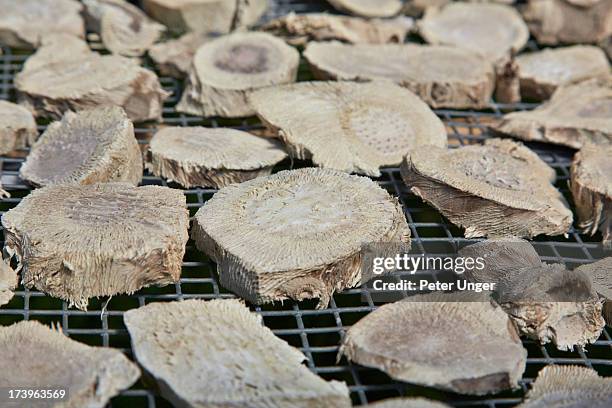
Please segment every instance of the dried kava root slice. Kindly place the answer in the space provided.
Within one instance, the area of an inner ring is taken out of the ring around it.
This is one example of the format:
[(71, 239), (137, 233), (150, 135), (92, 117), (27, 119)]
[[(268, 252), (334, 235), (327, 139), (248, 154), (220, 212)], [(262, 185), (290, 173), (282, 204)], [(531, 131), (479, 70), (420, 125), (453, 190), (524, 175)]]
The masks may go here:
[(484, 257), (485, 268), (475, 273), (466, 273), (465, 277), (469, 282), (496, 283), (494, 298), (509, 315), (521, 333), (544, 344), (552, 341), (559, 350), (570, 350), (575, 346), (583, 346), (598, 339), (605, 324), (602, 315), (602, 306), (588, 276), (578, 270), (569, 271), (563, 265), (542, 263), (534, 249), (527, 241), (513, 240), (488, 240), (459, 250), (460, 257)]
[(6, 261), (0, 260), (0, 306), (7, 304), (14, 296), (13, 290), (17, 288), (18, 284), (18, 276), (16, 273)]
[(545, 49), (541, 51), (519, 55), (516, 60), (519, 67), (520, 87), (521, 97), (536, 101), (547, 100), (559, 86), (566, 85), (597, 77), (604, 77), (610, 74), (610, 65), (604, 52), (596, 46), (572, 46), (553, 49)]
[(418, 146), (429, 146), (446, 147), (447, 137), (443, 124), (425, 103), (408, 90), (386, 81), (365, 83), (345, 82), (318, 82), (300, 83), (264, 89), (254, 92), (249, 100), (263, 122), (278, 133), (279, 137), (286, 145), (291, 156), (300, 159), (311, 159), (316, 166), (375, 176), (380, 176), (380, 167), (399, 164), (406, 152)]
[(331, 5), (338, 10), (354, 15), (364, 17), (390, 17), (398, 14), (404, 6), (400, 0), (327, 0)]
[(85, 38), (85, 26), (81, 14), (83, 7), (79, 1), (73, 0), (0, 0), (0, 45), (11, 47), (31, 49), (38, 47), (42, 39), (51, 34), (63, 33), (82, 38)]
[(165, 303), (153, 303), (124, 313), (124, 322), (130, 334), (135, 357), (147, 373), (156, 381), (163, 396), (177, 407), (270, 407), (323, 408), (330, 407), (347, 408), (351, 406), (348, 389), (344, 382), (333, 381), (327, 382), (312, 372), (301, 363), (306, 359), (302, 353), (274, 335), (271, 330), (263, 325), (261, 317), (253, 313), (237, 299), (217, 299), (212, 301), (193, 300)]
[[(140, 369), (118, 350), (106, 347), (92, 347), (70, 339), (59, 330), (51, 329), (35, 321), (22, 321), (13, 325), (0, 327), (0, 365), (3, 369), (0, 375), (0, 386), (4, 389), (46, 389), (51, 388), (65, 391), (65, 398), (55, 402), (52, 406), (73, 407), (105, 408), (110, 399), (134, 384), (140, 376)], [(37, 404), (28, 406), (42, 406)]]
[(612, 243), (612, 144), (601, 146), (588, 144), (575, 154), (570, 170), (570, 188), (574, 200), (579, 226), (586, 233), (592, 235), (599, 229), (602, 233), (604, 245), (609, 247)]
[(20, 177), (35, 187), (64, 183), (90, 184), (108, 182), (127, 182), (138, 186), (142, 178), (143, 166), (142, 155), (134, 133), (133, 125), (120, 107), (109, 107), (83, 111), (77, 113), (67, 112), (60, 121), (51, 123), (35, 144), (20, 170)]
[(299, 63), (299, 53), (283, 41), (269, 34), (260, 32), (239, 32), (212, 40), (199, 48), (195, 54), (185, 89), (177, 107), (177, 111), (198, 115), (208, 116), (239, 117), (250, 116), (255, 113), (247, 99), (249, 93), (255, 89), (275, 85), (295, 82)]
[(608, 257), (601, 260), (580, 266), (575, 270), (586, 274), (591, 280), (594, 289), (604, 301), (603, 310), (603, 315), (605, 320), (608, 325), (612, 326), (612, 257)]
[(31, 71), (56, 63), (82, 59), (92, 54), (92, 52), (88, 45), (83, 39), (66, 34), (51, 34), (41, 39), (40, 46), (35, 53), (28, 57), (23, 66), (22, 72)]
[(413, 24), (413, 19), (402, 16), (391, 19), (368, 19), (323, 13), (314, 13), (296, 14), (292, 12), (287, 15), (271, 21), (265, 24), (262, 29), (285, 39), (293, 45), (304, 45), (310, 41), (338, 40), (348, 43), (363, 44), (403, 43)]
[(6, 101), (0, 100), (0, 154), (5, 154), (18, 149), (23, 149), (34, 143), (38, 135), (36, 123), (31, 113), (26, 109), (16, 104)]
[(89, 298), (132, 292), (151, 285), (164, 285), (176, 282), (180, 278), (182, 260), (188, 238), (188, 214), (185, 197), (181, 191), (159, 186), (135, 187), (126, 183), (104, 183), (89, 185), (61, 184), (35, 190), (1, 218), (6, 238), (5, 251), (16, 256), (24, 284), (65, 300), (81, 309), (86, 309)]
[(436, 147), (418, 147), (411, 150), (402, 164), (401, 171), (403, 179), (412, 192), (437, 209), (453, 223), (465, 228), (465, 237), (498, 237), (503, 236), (532, 237), (540, 234), (559, 235), (568, 232), (572, 222), (572, 214), (561, 194), (551, 183), (555, 180), (555, 172), (533, 152), (521, 144), (510, 140), (490, 139), (483, 145), (476, 145), (447, 150)]
[(182, 127), (167, 127), (157, 132), (151, 141), (148, 156), (147, 167), (153, 174), (176, 182), (187, 188), (198, 186), (220, 188), (233, 183), (238, 183), (271, 173), (273, 167), (288, 156), (279, 142), (273, 139), (258, 137), (242, 131), (226, 128)]
[(553, 143), (567, 146), (578, 149), (587, 143), (602, 145), (612, 144), (612, 75), (605, 78), (600, 78), (584, 81), (576, 84), (559, 87), (553, 94), (549, 101), (531, 111), (514, 112), (507, 114), (497, 123), (493, 125), (492, 129), (502, 134), (512, 136), (523, 140)]
[(106, 49), (113, 53), (128, 56), (139, 56), (145, 53), (158, 39), (165, 30), (164, 26), (152, 20), (137, 7), (124, 0), (84, 0), (86, 21), (88, 29), (99, 34)]
[(423, 398), (419, 397), (417, 398), (391, 398), (372, 403), (365, 406), (367, 408), (449, 408), (450, 406), (445, 404), (441, 402), (430, 400)]
[[(341, 351), (350, 361), (366, 366), (380, 369), (396, 380), (443, 389), (463, 394), (484, 395), (518, 387), (518, 382), (525, 368), (527, 352), (522, 346), (517, 331), (501, 308), (490, 301), (485, 294), (470, 296), (465, 293), (430, 294), (412, 296), (404, 300), (382, 306), (360, 320), (348, 330), (342, 342)], [(431, 345), (432, 338), (435, 344)]]
[(358, 284), (361, 280), (361, 246), (365, 243), (387, 243), (392, 244), (409, 243), (410, 232), (400, 205), (397, 201), (370, 179), (327, 169), (308, 168), (281, 172), (223, 188), (197, 212), (192, 229), (192, 236), (200, 250), (206, 253), (216, 262), (221, 284), (251, 302), (259, 304), (288, 299), (302, 300), (312, 298), (320, 298), (319, 308), (325, 307), (333, 293)]
[(517, 408), (547, 408), (551, 407), (596, 408), (608, 408), (612, 402), (612, 379), (599, 376), (597, 372), (590, 368), (578, 366), (566, 366), (548, 365), (541, 370), (522, 404), (518, 405)]
[(195, 33), (187, 33), (179, 38), (156, 44), (151, 47), (149, 51), (149, 55), (154, 62), (161, 74), (181, 79), (188, 74), (194, 56), (198, 48), (206, 42), (211, 40), (211, 36), (207, 34)]
[(310, 42), (303, 54), (307, 60), (315, 77), (322, 79), (349, 80), (357, 81), (390, 80), (414, 92), (432, 108), (470, 108), (477, 109), (489, 106), (494, 86), (494, 73), (492, 64), (476, 53), (458, 48), (445, 46), (425, 46), (410, 44), (366, 45), (349, 45), (336, 42)]

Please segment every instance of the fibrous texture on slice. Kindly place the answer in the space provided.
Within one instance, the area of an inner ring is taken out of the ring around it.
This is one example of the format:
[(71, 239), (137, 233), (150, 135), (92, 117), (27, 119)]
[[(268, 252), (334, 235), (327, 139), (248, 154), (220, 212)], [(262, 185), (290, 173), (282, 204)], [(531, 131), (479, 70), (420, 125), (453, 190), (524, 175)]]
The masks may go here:
[(154, 174), (176, 182), (187, 188), (198, 186), (220, 188), (233, 183), (238, 183), (271, 173), (273, 166), (288, 156), (278, 141), (255, 136), (243, 131), (226, 128), (180, 127), (168, 127), (157, 132), (151, 141), (148, 157), (147, 168)]
[(14, 294), (13, 291), (18, 285), (18, 277), (16, 273), (6, 261), (0, 260), (0, 306), (7, 304), (13, 297)]
[(555, 172), (533, 152), (521, 144), (508, 140), (490, 139), (480, 146), (470, 146), (448, 150), (436, 147), (417, 147), (411, 150), (402, 164), (401, 173), (404, 180), (413, 193), (435, 207), (452, 222), (465, 228), (465, 237), (500, 237), (504, 236), (531, 237), (541, 234), (554, 235), (565, 234), (572, 224), (572, 214), (560, 193), (551, 183), (555, 178)]
[(273, 85), (290, 83), (296, 81), (299, 62), (299, 53), (280, 39), (264, 32), (237, 32), (208, 42), (201, 46), (195, 54), (185, 89), (177, 107), (178, 111), (197, 115), (231, 117), (240, 117), (253, 115), (254, 111), (247, 101), (248, 95), (252, 90)]
[(426, 41), (432, 44), (450, 45), (478, 52), (492, 61), (496, 61), (512, 52), (517, 52), (523, 48), (529, 37), (528, 29), (520, 15), (514, 8), (501, 4), (487, 4), (454, 2), (440, 8), (429, 8), (419, 25), (419, 31)]
[(610, 65), (605, 54), (600, 48), (593, 46), (572, 46), (555, 49), (546, 49), (541, 51), (519, 55), (516, 59), (519, 67), (521, 94), (523, 98), (541, 101), (549, 98), (558, 86), (571, 84), (596, 77), (604, 77), (610, 74)]
[(375, 176), (380, 175), (379, 167), (399, 164), (407, 151), (418, 146), (429, 146), (446, 147), (447, 139), (446, 132), (442, 123), (426, 104), (410, 91), (386, 81), (364, 83), (344, 82), (306, 82), (260, 90), (253, 93), (250, 100), (259, 117), (272, 129), (277, 131), (279, 137), (286, 145), (291, 156), (300, 159), (311, 159), (316, 166)]
[(36, 123), (31, 113), (26, 109), (18, 105), (5, 101), (0, 100), (0, 154), (5, 154), (17, 149), (22, 149), (34, 143), (38, 135)]
[(32, 49), (38, 47), (42, 39), (50, 34), (62, 33), (83, 38), (85, 37), (85, 29), (83, 20), (81, 16), (82, 4), (75, 0), (0, 0), (0, 45), (5, 45), (11, 47)]
[(15, 255), (23, 275), (22, 279), (27, 287), (34, 287), (53, 296), (67, 300), (81, 309), (87, 309), (88, 298), (133, 292), (149, 285), (164, 285), (178, 281), (181, 271), (181, 264), (188, 238), (188, 215), (185, 198), (181, 191), (157, 186), (135, 187), (126, 183), (104, 183), (89, 185), (60, 184), (35, 190), (1, 218), (6, 238), (5, 249), (10, 256)]
[(161, 74), (181, 79), (187, 75), (194, 56), (198, 48), (203, 44), (211, 39), (211, 35), (198, 33), (188, 33), (179, 38), (156, 44), (151, 47), (149, 51), (149, 55), (156, 65)]
[(465, 292), (445, 294), (433, 293), (432, 294), (412, 296), (404, 300), (382, 306), (360, 320), (348, 330), (342, 342), (341, 351), (349, 360), (365, 366), (379, 368), (394, 379), (466, 394), (482, 395), (518, 387), (518, 382), (525, 368), (527, 352), (522, 346), (517, 332), (502, 309), (483, 296), (467, 297)]
[(124, 321), (129, 332), (136, 359), (158, 384), (162, 395), (176, 406), (199, 408), (246, 407), (261, 408), (323, 408), (332, 407), (347, 408), (351, 406), (348, 389), (344, 383), (335, 381), (326, 382), (301, 364), (306, 359), (302, 353), (274, 335), (271, 330), (264, 326), (261, 318), (235, 299), (209, 301), (193, 300), (165, 303), (153, 303), (124, 313)]
[(216, 262), (221, 284), (253, 303), (265, 303), (278, 300), (320, 298), (319, 307), (325, 307), (333, 293), (358, 284), (361, 279), (361, 246), (365, 243), (408, 243), (410, 234), (401, 208), (397, 201), (370, 179), (325, 169), (308, 168), (281, 172), (223, 188), (198, 211), (192, 229), (192, 236), (200, 250), (206, 253)]
[(539, 43), (548, 45), (565, 44), (596, 43), (606, 39), (612, 35), (612, 0), (605, 0), (595, 1), (590, 4), (578, 4), (574, 1), (564, 0), (530, 0), (522, 12), (531, 32)]
[(4, 368), (0, 374), (0, 388), (32, 388), (47, 389), (53, 383), (53, 389), (66, 390), (66, 399), (54, 403), (54, 405), (69, 408), (87, 407), (92, 408), (103, 408), (115, 396), (135, 383), (140, 376), (140, 369), (118, 350), (104, 347), (92, 347), (70, 339), (58, 330), (51, 329), (35, 321), (22, 321), (7, 327), (0, 327), (0, 365)]
[(612, 400), (612, 379), (599, 376), (595, 370), (586, 367), (574, 366), (559, 366), (551, 365), (545, 367), (541, 370), (526, 397), (526, 401), (521, 404), (516, 408), (545, 408), (554, 407), (581, 408), (604, 408), (609, 407)]
[(50, 34), (41, 39), (40, 46), (37, 51), (27, 58), (24, 64), (21, 72), (32, 71), (46, 66), (52, 64), (82, 59), (92, 54), (88, 44), (82, 39), (68, 34), (61, 33), (57, 34)]
[(612, 143), (602, 146), (588, 144), (575, 154), (570, 170), (570, 187), (576, 208), (579, 225), (586, 233), (592, 235), (598, 230), (602, 231), (604, 245), (610, 245), (612, 241)]
[(287, 15), (271, 21), (264, 25), (262, 29), (284, 38), (293, 45), (303, 45), (310, 41), (337, 40), (350, 43), (366, 44), (402, 43), (413, 25), (413, 19), (402, 16), (391, 19), (367, 19), (322, 13), (316, 13), (296, 14), (292, 12)]
[(392, 398), (383, 400), (373, 403), (367, 405), (364, 407), (371, 408), (449, 408), (450, 406), (440, 402), (426, 399), (418, 397), (420, 398)]
[(612, 76), (589, 80), (575, 84), (559, 87), (548, 102), (531, 111), (514, 112), (507, 114), (496, 124), (492, 126), (495, 131), (524, 140), (544, 142), (564, 145), (578, 149), (588, 143), (599, 145), (612, 144)]
[(402, 8), (402, 2), (399, 0), (327, 0), (331, 5), (338, 10), (354, 15), (365, 17), (390, 17), (399, 13)]
[(608, 325), (612, 326), (612, 257), (608, 257), (601, 260), (578, 267), (576, 270), (581, 272), (590, 277), (593, 287), (603, 300), (604, 301), (603, 312), (604, 318)]
[(141, 151), (134, 135), (133, 125), (119, 106), (82, 111), (78, 113), (67, 112), (60, 121), (51, 123), (35, 144), (20, 170), (20, 177), (36, 187), (54, 184), (67, 183), (90, 184), (108, 182), (127, 182), (138, 186), (142, 178), (143, 166)]
[(124, 0), (84, 0), (86, 21), (88, 29), (99, 34), (106, 49), (114, 53), (127, 56), (139, 56), (145, 53), (158, 39), (165, 29), (165, 27), (151, 20), (137, 7)]
[(409, 44), (367, 45), (349, 45), (336, 42), (310, 42), (303, 54), (309, 63), (315, 77), (322, 79), (351, 80), (355, 81), (390, 80), (411, 90), (430, 106), (436, 108), (482, 108), (489, 105), (494, 86), (494, 73), (492, 64), (476, 53), (458, 48), (445, 46), (425, 46)]

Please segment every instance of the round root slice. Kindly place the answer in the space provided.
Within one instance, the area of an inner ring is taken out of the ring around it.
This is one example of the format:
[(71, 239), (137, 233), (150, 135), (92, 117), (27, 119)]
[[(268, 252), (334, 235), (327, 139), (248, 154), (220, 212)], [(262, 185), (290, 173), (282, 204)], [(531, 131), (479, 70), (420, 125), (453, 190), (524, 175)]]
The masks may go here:
[(219, 33), (227, 33), (232, 29), (237, 10), (238, 0), (143, 0), (143, 7), (148, 15), (167, 26), (170, 31), (177, 33), (184, 33), (189, 31), (200, 32), (205, 31)]
[(365, 243), (409, 243), (410, 232), (400, 205), (397, 201), (370, 179), (325, 169), (308, 168), (282, 172), (223, 188), (197, 212), (192, 231), (192, 236), (198, 247), (216, 262), (221, 284), (253, 303), (261, 304), (278, 300), (320, 298), (319, 307), (325, 307), (333, 293), (358, 284), (361, 279), (361, 246)]
[(169, 127), (161, 130), (151, 140), (147, 167), (153, 174), (176, 182), (187, 188), (198, 186), (220, 188), (233, 183), (238, 183), (271, 173), (273, 166), (288, 157), (280, 143), (274, 140), (258, 137), (242, 131), (226, 128), (180, 127)]
[(341, 82), (307, 82), (259, 90), (252, 94), (250, 100), (261, 120), (274, 130), (286, 145), (291, 156), (300, 159), (311, 159), (316, 166), (375, 176), (380, 176), (380, 167), (398, 165), (408, 151), (418, 146), (429, 145), (444, 148), (447, 143), (446, 131), (441, 121), (426, 104), (408, 90), (386, 81), (365, 83)]
[(458, 2), (449, 4), (439, 9), (428, 9), (419, 26), (420, 33), (426, 41), (432, 44), (449, 45), (478, 52), (492, 61), (505, 57), (508, 53), (517, 52), (525, 46), (529, 37), (529, 30), (520, 15), (514, 8), (501, 4), (463, 3)]
[(440, 402), (426, 399), (420, 397), (418, 398), (392, 398), (379, 401), (365, 406), (367, 408), (449, 408), (450, 406)]
[(91, 185), (54, 185), (34, 191), (1, 218), (6, 238), (5, 251), (16, 256), (23, 281), (26, 285), (67, 301), (81, 309), (86, 309), (89, 298), (124, 293), (130, 293), (150, 285), (164, 285), (177, 282), (180, 276), (182, 260), (188, 238), (188, 214), (185, 197), (181, 191), (158, 186), (135, 187), (125, 183), (104, 183)]
[(592, 143), (600, 146), (612, 144), (612, 77), (598, 79), (594, 79), (571, 85), (559, 87), (548, 102), (531, 111), (513, 112), (505, 115), (498, 123), (493, 125), (492, 129), (502, 134), (528, 141), (546, 142), (563, 145), (578, 149), (588, 143)]
[(354, 15), (365, 17), (390, 17), (399, 13), (403, 6), (401, 0), (327, 0), (331, 5), (338, 10)]
[(300, 351), (274, 335), (272, 331), (263, 325), (261, 317), (253, 313), (237, 299), (217, 299), (212, 301), (189, 300), (179, 302), (153, 303), (124, 313), (124, 321), (130, 335), (135, 357), (140, 364), (158, 384), (161, 394), (175, 406), (192, 407), (328, 407), (347, 408), (351, 406), (348, 388), (344, 382), (326, 381), (312, 372), (303, 363), (305, 357)]
[(85, 26), (81, 14), (83, 6), (79, 1), (73, 0), (0, 0), (0, 45), (11, 47), (31, 49), (37, 48), (42, 40), (48, 35), (62, 33), (81, 38), (85, 38)]
[(269, 34), (260, 32), (239, 32), (216, 39), (201, 46), (195, 54), (184, 93), (177, 107), (178, 111), (196, 115), (230, 117), (239, 117), (250, 116), (255, 113), (247, 100), (248, 95), (252, 90), (273, 85), (295, 82), (299, 63), (299, 53), (283, 41)]
[(110, 107), (78, 112), (80, 113), (67, 112), (61, 121), (50, 124), (34, 146), (20, 170), (20, 177), (36, 187), (54, 184), (69, 183), (90, 184), (108, 182), (128, 182), (137, 186), (142, 179), (143, 165), (141, 152), (134, 134), (133, 126), (122, 109), (118, 107)]
[(559, 366), (551, 365), (545, 367), (541, 370), (526, 397), (526, 401), (521, 404), (516, 408), (547, 408), (553, 406), (564, 407), (607, 408), (612, 400), (612, 379), (600, 377), (596, 371), (587, 367), (573, 366)]
[(35, 69), (23, 71), (15, 77), (15, 84), (20, 102), (38, 116), (58, 119), (68, 110), (76, 111), (103, 106), (121, 106), (133, 122), (161, 119), (163, 101), (170, 95), (163, 90), (155, 73), (139, 66), (137, 61), (124, 57), (111, 55), (101, 56), (95, 53), (77, 59), (50, 63)]
[(106, 49), (114, 53), (127, 56), (139, 56), (145, 53), (159, 38), (164, 31), (165, 27), (151, 20), (137, 7), (124, 0), (84, 0), (87, 28), (99, 34)]
[(17, 288), (18, 284), (18, 276), (14, 270), (10, 266), (7, 262), (0, 260), (0, 306), (7, 304), (14, 296), (13, 290)]
[(54, 390), (65, 390), (65, 395), (60, 404), (55, 402), (54, 406), (101, 408), (106, 407), (111, 398), (116, 396), (122, 391), (131, 387), (140, 378), (140, 371), (136, 364), (132, 363), (120, 350), (104, 347), (92, 347), (70, 339), (59, 330), (51, 329), (35, 321), (22, 321), (13, 325), (0, 327), (0, 365), (3, 369), (0, 375), (0, 387), (7, 389), (18, 389), (38, 388), (42, 385), (52, 383)]
[(419, 96), (425, 103), (434, 108), (471, 108), (478, 109), (488, 106), (494, 89), (494, 73), (492, 64), (474, 52), (446, 46), (424, 46), (403, 44), (393, 45), (349, 45), (336, 42), (318, 43), (311, 41), (304, 52), (304, 56), (307, 60), (315, 77), (322, 79), (347, 80), (358, 81), (387, 79), (407, 88)]
[(597, 77), (604, 77), (610, 74), (610, 65), (606, 55), (600, 48), (592, 46), (573, 46), (564, 48), (548, 49), (537, 52), (519, 55), (516, 60), (519, 67), (520, 85), (520, 91), (523, 98), (539, 101), (549, 99), (557, 87)]
[(516, 330), (502, 309), (488, 300), (488, 295), (468, 299), (465, 293), (416, 295), (399, 302), (384, 305), (360, 320), (348, 330), (342, 342), (341, 351), (349, 360), (365, 366), (379, 369), (394, 379), (464, 394), (483, 395), (518, 387), (518, 382), (525, 368), (527, 351), (523, 348)]
[(612, 257), (608, 257), (599, 261), (578, 267), (575, 271), (580, 271), (590, 277), (593, 287), (603, 300), (604, 301), (603, 314), (605, 320), (608, 325), (612, 326), (612, 274), (609, 272), (612, 271)]
[(23, 149), (34, 143), (38, 135), (36, 123), (31, 113), (26, 109), (18, 105), (5, 101), (0, 100), (0, 154), (5, 154), (18, 149)]
[(572, 214), (559, 191), (551, 184), (556, 173), (533, 152), (524, 146), (510, 140), (490, 139), (484, 145), (472, 146), (448, 150), (435, 147), (419, 147), (411, 150), (402, 164), (401, 173), (404, 180), (413, 193), (435, 207), (453, 223), (465, 228), (465, 237), (502, 237), (506, 236), (531, 237), (541, 234), (556, 235), (567, 233), (572, 224)]
[(206, 42), (211, 40), (211, 36), (207, 34), (192, 33), (188, 33), (175, 40), (171, 40), (153, 45), (149, 51), (149, 55), (154, 62), (161, 74), (181, 79), (187, 76), (194, 56), (198, 48)]
[(579, 226), (586, 233), (592, 235), (599, 229), (602, 233), (604, 244), (608, 245), (612, 244), (612, 163), (610, 159), (612, 155), (612, 143), (602, 146), (587, 144), (575, 155), (570, 170), (570, 188), (574, 200)]

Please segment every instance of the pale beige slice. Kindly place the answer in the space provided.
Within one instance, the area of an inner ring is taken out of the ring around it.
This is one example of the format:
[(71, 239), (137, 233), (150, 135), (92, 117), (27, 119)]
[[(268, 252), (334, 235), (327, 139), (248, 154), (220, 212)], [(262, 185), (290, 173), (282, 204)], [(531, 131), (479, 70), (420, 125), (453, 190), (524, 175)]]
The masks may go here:
[(89, 298), (134, 292), (149, 285), (166, 285), (178, 281), (188, 235), (188, 213), (184, 194), (180, 191), (158, 186), (135, 187), (126, 183), (103, 183), (90, 185), (59, 184), (33, 191), (14, 208), (5, 213), (2, 219), (6, 240), (5, 251), (16, 258), (26, 285), (68, 301), (80, 309), (86, 309)]
[(278, 141), (255, 136), (243, 131), (227, 128), (181, 127), (166, 127), (157, 132), (151, 141), (148, 155), (147, 168), (156, 175), (178, 183), (187, 188), (199, 186), (218, 188), (270, 174), (274, 166), (288, 156)]
[(16, 104), (6, 101), (0, 100), (0, 154), (5, 154), (18, 149), (23, 149), (34, 143), (38, 135), (36, 123), (31, 113), (26, 109)]
[(469, 108), (478, 109), (488, 106), (493, 92), (495, 75), (492, 64), (475, 52), (447, 46), (432, 46), (408, 44), (368, 45), (350, 45), (337, 42), (310, 42), (303, 54), (309, 63), (315, 77), (319, 79), (351, 80), (353, 81), (390, 80), (411, 90), (432, 108)]
[(18, 276), (16, 273), (6, 261), (0, 260), (0, 307), (6, 304), (12, 299), (14, 295), (13, 291), (17, 288), (18, 284)]
[[(53, 401), (52, 406), (70, 408), (84, 407), (93, 408), (104, 408), (111, 399), (134, 384), (140, 376), (140, 369), (118, 350), (105, 347), (92, 347), (72, 340), (58, 330), (43, 325), (35, 321), (22, 321), (12, 326), (0, 326), (0, 365), (3, 369), (0, 375), (0, 388), (5, 389), (41, 389), (65, 390), (65, 399)], [(26, 406), (42, 406), (34, 403)]]
[(425, 103), (408, 90), (386, 81), (365, 83), (343, 82), (306, 82), (260, 90), (252, 94), (250, 101), (262, 121), (275, 131), (286, 145), (291, 156), (300, 159), (311, 159), (316, 166), (375, 176), (380, 175), (380, 167), (399, 164), (406, 153), (417, 146), (429, 146), (446, 147), (447, 139), (444, 125)]
[(606, 322), (610, 326), (612, 326), (612, 257), (606, 257), (606, 258), (587, 264), (580, 266), (576, 270), (586, 274), (590, 277), (593, 285), (593, 287), (603, 300), (603, 316)]
[(572, 225), (572, 214), (561, 194), (552, 184), (556, 173), (533, 152), (521, 144), (510, 140), (490, 139), (483, 145), (476, 145), (447, 150), (437, 147), (422, 146), (412, 149), (402, 164), (401, 173), (411, 192), (436, 208), (453, 223), (465, 228), (465, 237), (502, 237), (506, 236), (531, 237), (542, 234), (551, 235), (565, 234)]
[(299, 62), (299, 53), (280, 39), (264, 32), (238, 32), (207, 42), (198, 49), (194, 57), (184, 92), (177, 107), (178, 111), (196, 115), (230, 117), (241, 117), (250, 116), (255, 113), (248, 101), (248, 94), (256, 89), (296, 81)]
[(156, 44), (151, 47), (149, 51), (149, 55), (154, 62), (157, 68), (161, 74), (181, 79), (187, 76), (192, 63), (193, 58), (198, 48), (206, 42), (213, 38), (208, 34), (194, 33), (188, 33), (179, 38)]
[(390, 17), (399, 13), (402, 8), (402, 2), (399, 0), (327, 0), (331, 5), (338, 10), (354, 15), (365, 17)]
[(216, 262), (221, 284), (251, 302), (259, 304), (288, 299), (302, 300), (319, 297), (319, 308), (327, 306), (332, 293), (360, 284), (362, 270), (360, 262), (362, 244), (381, 242), (396, 244), (409, 241), (410, 232), (400, 205), (396, 200), (370, 179), (327, 169), (308, 168), (281, 172), (223, 188), (197, 212), (192, 228), (192, 236), (198, 247)]
[(360, 320), (348, 330), (342, 342), (341, 353), (354, 363), (379, 369), (394, 379), (420, 385), (428, 386), (463, 394), (480, 395), (495, 393), (508, 389), (518, 388), (518, 384), (526, 365), (527, 351), (523, 348), (516, 329), (502, 309), (490, 301), (486, 295), (470, 298), (464, 293), (433, 293), (425, 295), (412, 296), (404, 300), (382, 306)]
[(60, 121), (51, 123), (32, 148), (25, 162), (20, 169), (20, 177), (35, 187), (64, 183), (90, 184), (108, 182), (127, 182), (137, 186), (142, 179), (143, 167), (142, 155), (134, 133), (133, 124), (120, 107), (109, 107), (83, 111), (77, 113), (67, 112)]
[(42, 68), (53, 63), (65, 63), (68, 61), (72, 61), (86, 58), (92, 54), (88, 44), (83, 39), (64, 33), (55, 34), (56, 33), (47, 35), (41, 39), (39, 49), (26, 59), (21, 72), (31, 71)]
[(163, 396), (176, 406), (205, 408), (242, 407), (265, 408), (325, 408), (330, 407), (347, 408), (351, 406), (348, 388), (344, 382), (333, 381), (327, 382), (312, 372), (302, 363), (306, 358), (302, 353), (274, 335), (271, 330), (263, 325), (261, 317), (253, 313), (237, 299), (217, 299), (212, 301), (193, 300), (165, 303), (153, 303), (124, 313), (124, 322), (130, 334), (135, 357), (147, 373), (156, 381)]

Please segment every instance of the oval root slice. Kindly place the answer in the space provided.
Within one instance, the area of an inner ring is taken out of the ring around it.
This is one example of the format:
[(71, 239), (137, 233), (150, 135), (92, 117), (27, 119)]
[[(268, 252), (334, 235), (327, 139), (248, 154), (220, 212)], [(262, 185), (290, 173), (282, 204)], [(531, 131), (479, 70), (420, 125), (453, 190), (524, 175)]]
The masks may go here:
[(33, 116), (28, 110), (21, 106), (7, 101), (0, 100), (0, 154), (5, 154), (18, 149), (23, 149), (30, 145), (32, 145), (38, 136), (37, 126)]
[(403, 6), (402, 2), (399, 0), (327, 0), (331, 5), (338, 10), (351, 14), (363, 17), (390, 17), (399, 13)]

